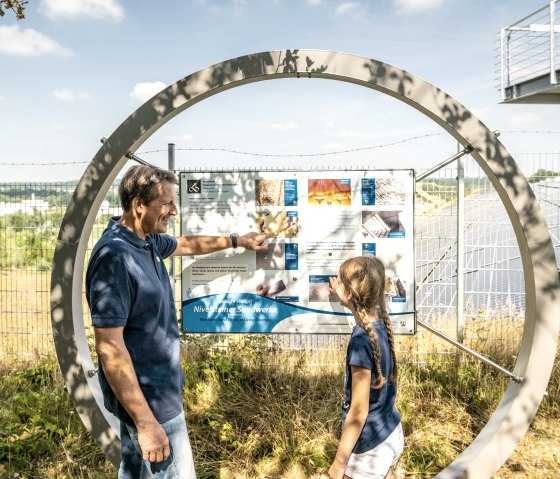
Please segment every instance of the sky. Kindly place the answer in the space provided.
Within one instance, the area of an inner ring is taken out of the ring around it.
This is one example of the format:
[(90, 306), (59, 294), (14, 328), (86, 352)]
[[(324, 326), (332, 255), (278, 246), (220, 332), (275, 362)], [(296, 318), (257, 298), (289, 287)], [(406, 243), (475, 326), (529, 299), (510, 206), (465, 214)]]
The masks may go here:
[[(109, 136), (131, 114), (158, 91), (184, 77), (216, 63), (251, 53), (299, 48), (340, 51), (378, 60), (410, 72), (433, 84), (463, 104), (492, 130), (500, 130), (500, 139), (512, 155), (560, 151), (560, 105), (517, 105), (500, 103), (496, 46), (499, 30), (547, 4), (547, 0), (190, 0), (159, 2), (139, 0), (29, 0), (24, 21), (8, 11), (0, 20), (0, 182), (78, 180), (101, 145), (100, 138)], [(176, 169), (223, 168), (387, 168), (394, 167), (428, 169), (455, 153), (458, 144), (436, 124), (407, 105), (372, 90), (338, 81), (285, 79), (248, 84), (216, 95), (190, 108), (158, 130), (135, 153), (146, 161), (166, 168), (168, 143), (176, 144)]]

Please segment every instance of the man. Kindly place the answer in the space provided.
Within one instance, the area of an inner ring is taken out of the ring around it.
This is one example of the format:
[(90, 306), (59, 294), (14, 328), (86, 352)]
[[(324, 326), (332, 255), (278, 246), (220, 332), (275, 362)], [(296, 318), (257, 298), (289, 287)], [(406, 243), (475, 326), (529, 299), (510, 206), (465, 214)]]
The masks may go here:
[(152, 477), (157, 478), (195, 478), (195, 473), (181, 399), (184, 377), (181, 369), (179, 333), (172, 290), (163, 260), (169, 256), (205, 254), (233, 247), (240, 247), (256, 251), (267, 248), (261, 243), (273, 235), (253, 232), (240, 236), (233, 234), (228, 237), (214, 236), (171, 237), (164, 234), (177, 212), (175, 201), (176, 176), (171, 172), (151, 166), (135, 166), (127, 171), (118, 188), (124, 215), (110, 219), (108, 227), (93, 249), (86, 275), (86, 294), (91, 313), (99, 362), (99, 378), (106, 408), (120, 420), (122, 457), (118, 478)]

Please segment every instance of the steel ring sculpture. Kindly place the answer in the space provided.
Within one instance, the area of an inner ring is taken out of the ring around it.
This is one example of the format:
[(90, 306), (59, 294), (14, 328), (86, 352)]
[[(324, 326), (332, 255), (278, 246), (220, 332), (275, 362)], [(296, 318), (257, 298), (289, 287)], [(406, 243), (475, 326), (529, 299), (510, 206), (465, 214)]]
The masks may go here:
[(127, 154), (134, 152), (156, 131), (175, 116), (202, 100), (226, 90), (253, 82), (283, 78), (322, 78), (347, 82), (370, 88), (400, 100), (424, 114), (444, 129), (464, 147), (472, 148), (471, 154), (488, 177), (502, 200), (514, 229), (523, 262), (526, 299), (525, 324), (515, 371), (524, 380), (519, 383), (511, 381), (494, 413), (480, 433), (456, 460), (438, 474), (436, 478), (489, 478), (508, 458), (528, 428), (544, 395), (554, 362), (559, 329), (560, 287), (554, 250), (544, 216), (526, 179), (510, 155), (491, 131), (460, 103), (434, 86), (407, 72), (378, 61), (339, 52), (307, 50), (285, 50), (259, 53), (235, 58), (198, 71), (169, 86), (144, 104), (125, 120), (104, 143), (92, 160), (79, 182), (63, 218), (54, 255), (51, 285), (51, 310), (54, 341), (63, 376), (82, 421), (111, 462), (118, 464), (120, 456), (117, 422), (104, 408), (97, 378), (88, 373), (95, 368), (89, 350), (83, 322), (82, 287), (86, 248), (97, 212), (114, 179), (127, 161)]

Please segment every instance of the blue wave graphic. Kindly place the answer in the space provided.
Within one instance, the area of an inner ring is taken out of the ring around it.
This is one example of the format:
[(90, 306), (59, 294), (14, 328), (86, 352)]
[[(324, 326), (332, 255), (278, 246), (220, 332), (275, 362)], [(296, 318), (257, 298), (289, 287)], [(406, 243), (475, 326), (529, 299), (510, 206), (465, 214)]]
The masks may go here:
[[(290, 317), (303, 314), (316, 313), (334, 316), (351, 316), (350, 313), (327, 311), (276, 301), (270, 298), (248, 293), (229, 293), (204, 296), (183, 301), (182, 305), (183, 331), (188, 332), (215, 333), (269, 333), (281, 321)], [(394, 313), (394, 315), (410, 314), (410, 312)]]

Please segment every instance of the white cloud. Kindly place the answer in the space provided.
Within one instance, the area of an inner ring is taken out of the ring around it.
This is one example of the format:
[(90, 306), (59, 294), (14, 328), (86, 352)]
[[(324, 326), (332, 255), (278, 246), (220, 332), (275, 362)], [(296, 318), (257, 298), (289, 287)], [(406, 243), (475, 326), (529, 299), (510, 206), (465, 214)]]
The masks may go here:
[(299, 128), (299, 124), (292, 122), (288, 122), (284, 123), (274, 123), (268, 126), (269, 130), (284, 131), (293, 130)]
[(322, 145), (324, 146), (321, 147), (326, 150), (332, 150), (334, 151), (342, 149), (344, 147), (339, 143), (333, 142)]
[(57, 98), (58, 100), (70, 102), (72, 101), (79, 100), (85, 101), (90, 99), (90, 95), (86, 93), (75, 93), (71, 90), (66, 88), (56, 89), (51, 93), (53, 97)]
[(486, 107), (481, 107), (483, 108), (471, 108), (471, 112), (479, 119), (487, 115), (492, 111), (491, 109)]
[[(248, 4), (247, 0), (236, 0), (222, 1), (213, 0), (215, 1), (207, 0), (194, 0), (194, 4), (196, 7), (204, 9), (208, 12), (212, 14), (221, 14), (231, 12), (231, 11), (238, 12), (245, 10), (247, 8)], [(281, 0), (272, 0), (277, 4), (281, 4)]]
[(398, 12), (403, 14), (420, 12), (428, 10), (439, 6), (448, 0), (392, 0)]
[(145, 82), (139, 83), (134, 86), (133, 91), (129, 94), (132, 98), (141, 102), (144, 103), (168, 85), (160, 81), (154, 82)]
[(336, 136), (342, 138), (356, 138), (364, 136), (360, 132), (353, 130), (344, 130), (344, 129), (337, 132)]
[(336, 8), (335, 13), (335, 14), (340, 16), (345, 15), (357, 15), (359, 10), (361, 10), (360, 8), (360, 4), (356, 2), (346, 2), (341, 4)]
[(72, 51), (62, 46), (57, 42), (49, 37), (31, 28), (21, 29), (19, 25), (13, 25), (11, 26), (0, 26), (0, 53), (16, 56), (36, 56), (49, 54), (64, 55), (72, 55)]
[(74, 95), (72, 91), (68, 89), (56, 89), (52, 92), (52, 96), (53, 96), (58, 99), (64, 101), (73, 101), (74, 99)]
[(58, 20), (84, 18), (91, 18), (101, 20), (121, 21), (124, 17), (124, 8), (115, 0), (41, 0), (39, 11), (51, 20)]
[(320, 5), (322, 4), (322, 0), (307, 0), (307, 3), (314, 6)]
[(526, 114), (515, 115), (510, 119), (509, 124), (516, 126), (522, 126), (537, 123), (540, 119), (539, 115), (532, 113), (524, 113)]
[(174, 143), (175, 142), (188, 142), (194, 140), (194, 136), (190, 134), (183, 134), (179, 135), (171, 136), (167, 138), (168, 142)]

